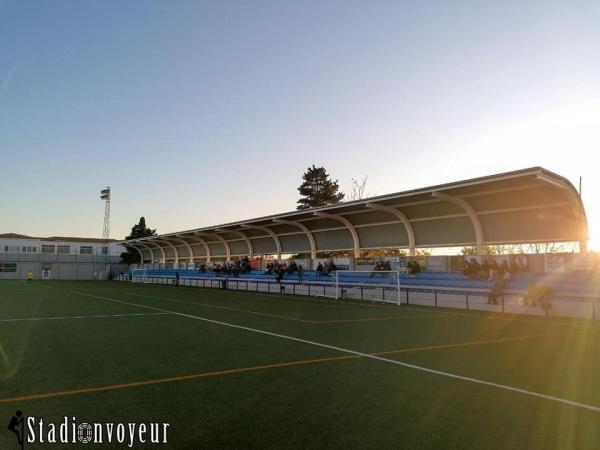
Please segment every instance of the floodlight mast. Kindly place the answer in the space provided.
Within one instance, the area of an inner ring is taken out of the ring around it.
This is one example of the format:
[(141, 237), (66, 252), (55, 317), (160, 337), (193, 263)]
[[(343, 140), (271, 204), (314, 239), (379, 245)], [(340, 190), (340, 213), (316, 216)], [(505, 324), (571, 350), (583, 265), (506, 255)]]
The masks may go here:
[(102, 238), (103, 240), (105, 251), (103, 248), (104, 258), (104, 272), (107, 277), (107, 271), (109, 251), (110, 227), (110, 185), (100, 191), (100, 199), (105, 201), (105, 210), (104, 217), (103, 234)]

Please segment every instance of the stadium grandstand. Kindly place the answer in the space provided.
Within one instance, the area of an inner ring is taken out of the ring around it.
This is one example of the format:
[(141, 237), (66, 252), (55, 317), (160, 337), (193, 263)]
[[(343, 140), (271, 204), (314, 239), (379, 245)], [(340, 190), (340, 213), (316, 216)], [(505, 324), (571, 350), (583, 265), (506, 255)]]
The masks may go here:
[[(460, 296), (463, 307), (474, 307), (473, 297), (488, 298), (495, 288), (494, 273), (510, 272), (502, 285), (502, 311), (525, 312), (522, 298), (529, 286), (540, 282), (552, 289), (558, 300), (587, 298), (597, 291), (597, 280), (590, 275), (596, 266), (595, 255), (587, 253), (588, 232), (585, 210), (577, 191), (567, 179), (540, 167), (527, 169), (316, 208), (305, 209), (219, 225), (124, 241), (122, 245), (137, 249), (142, 262), (123, 276), (138, 281), (169, 283), (176, 281), (198, 286), (225, 286), (224, 278), (230, 288), (282, 291), (303, 294), (377, 300), (410, 301), (411, 292), (414, 300), (439, 303), (440, 295)], [(560, 243), (570, 243), (580, 251), (561, 254), (486, 255), (486, 246), (502, 244)], [(417, 255), (418, 248), (474, 248), (471, 256), (443, 255), (427, 256)], [(589, 304), (569, 302), (563, 314), (587, 317), (595, 313)], [(377, 258), (364, 257), (364, 253), (380, 249), (404, 249), (406, 255)], [(514, 294), (512, 302), (505, 303), (504, 294)], [(469, 274), (474, 266), (477, 274)], [(337, 257), (325, 257), (333, 252)]]
[(578, 242), (582, 252), (587, 252), (587, 224), (583, 205), (576, 190), (567, 179), (539, 167), (354, 201), (318, 208), (312, 208), (226, 224), (125, 241), (122, 244), (138, 249), (144, 262), (177, 262), (195, 260), (228, 260), (236, 256), (276, 255), (279, 259), (282, 254), (308, 252), (314, 260), (318, 252), (351, 251), (357, 258), (362, 250), (385, 248), (407, 248), (410, 256), (414, 256), (417, 248), (468, 246), (476, 246), (482, 255), (484, 244), (547, 242)]

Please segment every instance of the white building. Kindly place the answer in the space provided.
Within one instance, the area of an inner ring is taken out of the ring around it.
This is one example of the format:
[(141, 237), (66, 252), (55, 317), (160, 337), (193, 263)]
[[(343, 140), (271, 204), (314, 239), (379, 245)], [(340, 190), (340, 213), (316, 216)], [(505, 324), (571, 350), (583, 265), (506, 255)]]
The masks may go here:
[(52, 237), (44, 238), (8, 233), (0, 235), (0, 279), (23, 279), (29, 270), (33, 272), (35, 278), (58, 279), (91, 279), (95, 277), (104, 278), (112, 266), (113, 273), (120, 261), (120, 255), (127, 249), (114, 240), (104, 241), (103, 239), (67, 237)]

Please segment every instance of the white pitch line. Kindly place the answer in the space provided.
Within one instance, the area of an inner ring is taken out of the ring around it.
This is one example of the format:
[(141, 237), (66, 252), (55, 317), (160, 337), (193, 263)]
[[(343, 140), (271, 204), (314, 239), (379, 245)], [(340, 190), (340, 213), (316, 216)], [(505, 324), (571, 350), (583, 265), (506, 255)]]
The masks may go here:
[(271, 332), (229, 323), (160, 308), (132, 303), (116, 299), (78, 292), (74, 292), (75, 294), (112, 301), (139, 307), (157, 310), (162, 312), (229, 327), (302, 343), (333, 350), (362, 357), (367, 359), (371, 359), (421, 371), (451, 378), (497, 388), (569, 405), (596, 412), (600, 412), (600, 406), (591, 405), (537, 392), (502, 384), (487, 381), (446, 372), (382, 357), (326, 344)]
[(22, 318), (4, 319), (0, 319), (0, 322), (7, 322), (30, 321), (55, 320), (76, 319), (106, 318), (138, 316), (168, 315), (173, 314), (168, 312), (160, 312), (158, 313), (135, 313), (125, 314), (109, 315), (75, 316), (46, 317)]

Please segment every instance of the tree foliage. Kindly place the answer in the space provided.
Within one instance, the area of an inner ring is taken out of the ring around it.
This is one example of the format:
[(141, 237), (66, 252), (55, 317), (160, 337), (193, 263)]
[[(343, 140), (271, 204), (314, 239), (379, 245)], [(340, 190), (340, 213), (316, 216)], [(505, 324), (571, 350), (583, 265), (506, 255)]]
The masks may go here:
[[(501, 244), (483, 245), (483, 255), (487, 256), (504, 255), (533, 254), (538, 254), (569, 253), (575, 251), (576, 243), (531, 243), (529, 244)], [(477, 256), (477, 248), (472, 246), (461, 248), (461, 254), (465, 256)]]
[(397, 249), (383, 248), (381, 249), (373, 249), (365, 250), (361, 251), (361, 257), (366, 258), (375, 258), (390, 257), (403, 256), (407, 256), (407, 252), (402, 249)]
[[(146, 222), (144, 217), (140, 217), (138, 224), (134, 225), (131, 230), (130, 234), (124, 239), (128, 240), (157, 235), (156, 229), (151, 229), (147, 227)], [(121, 253), (121, 259), (123, 263), (130, 264), (140, 263), (140, 256), (137, 250), (128, 247), (126, 252)]]
[(323, 206), (340, 203), (344, 199), (344, 194), (339, 191), (338, 180), (331, 180), (329, 175), (324, 167), (316, 167), (313, 163), (312, 167), (308, 167), (302, 178), (303, 182), (298, 188), (301, 197), (297, 202), (298, 204), (297, 209), (303, 209)]

